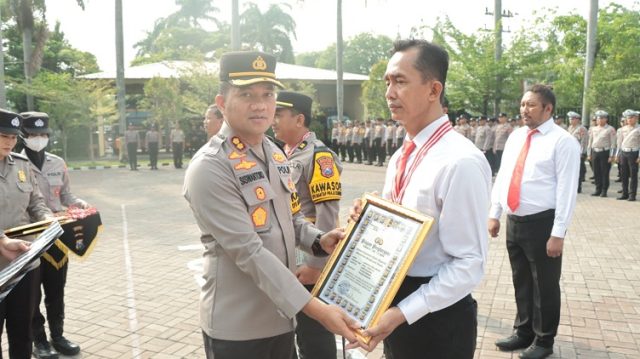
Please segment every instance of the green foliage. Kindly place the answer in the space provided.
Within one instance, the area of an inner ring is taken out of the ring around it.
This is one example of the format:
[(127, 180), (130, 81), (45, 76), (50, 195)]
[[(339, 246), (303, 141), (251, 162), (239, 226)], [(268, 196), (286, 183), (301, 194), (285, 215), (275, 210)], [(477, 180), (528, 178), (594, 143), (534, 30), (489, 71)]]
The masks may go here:
[(178, 121), (182, 118), (182, 100), (180, 94), (180, 81), (175, 78), (166, 78), (154, 77), (145, 84), (144, 89), (145, 97), (142, 101), (142, 108), (150, 110), (152, 114), (152, 122), (158, 124), (160, 128), (172, 128), (174, 123)]
[(388, 60), (381, 60), (372, 66), (369, 76), (369, 80), (365, 81), (362, 85), (362, 96), (361, 100), (365, 109), (365, 118), (375, 118), (379, 117), (386, 118), (390, 118), (390, 113), (387, 105), (385, 96), (386, 90), (386, 83), (383, 78), (387, 66)]
[(247, 9), (240, 14), (240, 30), (242, 43), (249, 48), (256, 49), (276, 55), (280, 62), (290, 63), (294, 62), (293, 48), (291, 43), (290, 36), (296, 37), (295, 31), (296, 25), (295, 21), (292, 16), (285, 11), (283, 7), (291, 9), (291, 6), (285, 3), (279, 4), (272, 4), (263, 14), (256, 3), (246, 3)]
[[(388, 37), (383, 35), (374, 35), (370, 33), (361, 33), (346, 41), (344, 45), (344, 56), (343, 63), (344, 71), (353, 73), (364, 74), (368, 74), (372, 66), (381, 60), (389, 58), (389, 53), (392, 48), (393, 41)], [(318, 52), (304, 53), (297, 56), (296, 63), (302, 65), (327, 69), (336, 70), (336, 45), (334, 43), (322, 51)]]

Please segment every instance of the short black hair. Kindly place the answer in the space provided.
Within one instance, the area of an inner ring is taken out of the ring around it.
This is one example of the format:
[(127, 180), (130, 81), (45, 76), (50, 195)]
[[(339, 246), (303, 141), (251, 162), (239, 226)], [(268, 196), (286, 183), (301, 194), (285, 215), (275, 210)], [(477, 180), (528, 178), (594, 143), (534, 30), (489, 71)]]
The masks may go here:
[(223, 115), (217, 105), (213, 104), (214, 105), (210, 105), (207, 109), (207, 112), (211, 111), (213, 112), (215, 117), (219, 119), (219, 118), (223, 118)]
[(422, 39), (406, 39), (404, 40), (396, 40), (393, 44), (393, 53), (406, 51), (412, 48), (418, 49), (418, 54), (414, 66), (422, 75), (423, 81), (434, 79), (442, 83), (443, 89), (440, 98), (441, 104), (445, 104), (445, 86), (449, 63), (449, 56), (446, 50), (437, 45)]
[(556, 103), (556, 98), (552, 86), (541, 84), (534, 84), (526, 91), (531, 92), (537, 94), (542, 100), (543, 105), (552, 104), (552, 113), (555, 109)]

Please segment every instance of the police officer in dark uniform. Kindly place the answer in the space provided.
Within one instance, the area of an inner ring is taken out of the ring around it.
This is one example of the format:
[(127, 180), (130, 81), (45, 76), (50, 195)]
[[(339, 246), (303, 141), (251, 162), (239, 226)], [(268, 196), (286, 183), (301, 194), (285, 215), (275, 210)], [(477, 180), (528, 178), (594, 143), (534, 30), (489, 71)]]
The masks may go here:
[[(27, 157), (11, 152), (16, 144), (22, 121), (21, 117), (15, 113), (0, 109), (0, 206), (2, 213), (0, 217), (0, 231), (46, 219), (52, 218), (53, 214), (46, 206), (38, 186)], [(6, 323), (9, 348), (9, 358), (29, 359), (32, 354), (32, 321), (36, 305), (37, 293), (40, 278), (39, 261), (33, 261), (29, 266), (25, 275), (15, 283), (15, 287), (11, 291), (0, 303), (0, 336)], [(4, 268), (10, 261), (4, 254), (0, 259), (0, 269)], [(24, 240), (31, 241), (36, 237), (25, 237)]]
[[(40, 271), (48, 324), (50, 329), (52, 349), (48, 341), (44, 326), (45, 318), (38, 308), (43, 294), (38, 290), (38, 304), (35, 311), (33, 323), (34, 347), (34, 355), (38, 358), (57, 358), (59, 353), (66, 355), (75, 355), (79, 353), (80, 347), (66, 339), (63, 335), (64, 317), (64, 291), (68, 269), (68, 256), (65, 250), (55, 243), (41, 259)], [(40, 112), (26, 112), (21, 114), (23, 118), (22, 130), (24, 138), (25, 147), (22, 152), (34, 166), (33, 171), (46, 204), (49, 209), (54, 212), (62, 212), (66, 207), (73, 206), (83, 208), (89, 207), (86, 202), (72, 194), (70, 190), (69, 179), (65, 161), (60, 157), (45, 151), (49, 138), (50, 131), (48, 114)]]

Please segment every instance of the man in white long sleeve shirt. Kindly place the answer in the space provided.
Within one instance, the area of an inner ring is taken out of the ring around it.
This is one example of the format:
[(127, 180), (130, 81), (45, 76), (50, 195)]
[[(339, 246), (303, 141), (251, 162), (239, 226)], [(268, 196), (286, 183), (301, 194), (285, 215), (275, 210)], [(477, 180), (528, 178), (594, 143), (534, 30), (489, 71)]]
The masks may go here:
[(520, 111), (526, 125), (514, 131), (506, 142), (502, 163), (492, 191), (492, 203), (488, 225), (491, 236), (497, 237), (500, 227), (499, 218), (503, 212), (507, 212), (507, 248), (512, 269), (517, 309), (513, 335), (495, 342), (499, 349), (506, 351), (527, 348), (519, 357), (527, 359), (540, 359), (551, 355), (560, 316), (560, 279), (564, 238), (575, 207), (579, 174), (580, 146), (573, 136), (553, 122), (552, 115), (555, 105), (555, 96), (549, 87), (535, 84), (522, 98)]
[[(403, 147), (392, 156), (387, 169), (383, 197), (433, 217), (435, 222), (389, 309), (383, 314), (377, 326), (367, 329), (366, 334), (373, 336), (369, 345), (360, 345), (371, 351), (383, 338), (386, 358), (394, 359), (417, 358), (473, 358), (476, 344), (477, 328), (477, 304), (470, 294), (483, 277), (487, 252), (486, 219), (490, 197), (491, 170), (482, 153), (466, 138), (453, 129), (442, 107), (448, 62), (448, 53), (439, 47), (423, 40), (401, 40), (394, 44), (395, 52), (388, 64), (384, 78), (387, 84), (386, 98), (393, 118), (404, 126), (407, 133)], [(360, 205), (357, 200), (351, 214), (359, 213)]]

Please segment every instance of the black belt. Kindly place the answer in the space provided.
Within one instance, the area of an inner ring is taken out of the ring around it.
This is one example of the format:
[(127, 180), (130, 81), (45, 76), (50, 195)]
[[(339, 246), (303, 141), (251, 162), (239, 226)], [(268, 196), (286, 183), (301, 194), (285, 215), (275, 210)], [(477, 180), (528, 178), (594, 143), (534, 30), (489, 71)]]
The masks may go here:
[(432, 278), (433, 277), (420, 277), (406, 276), (404, 280), (408, 285), (414, 285), (419, 286), (423, 284), (429, 283)]
[(513, 214), (509, 215), (508, 216), (509, 219), (514, 221), (515, 222), (522, 222), (520, 223), (536, 221), (538, 220), (545, 219), (552, 217), (555, 217), (555, 209), (550, 209), (544, 211), (529, 215), (524, 216), (520, 216), (514, 215)]

